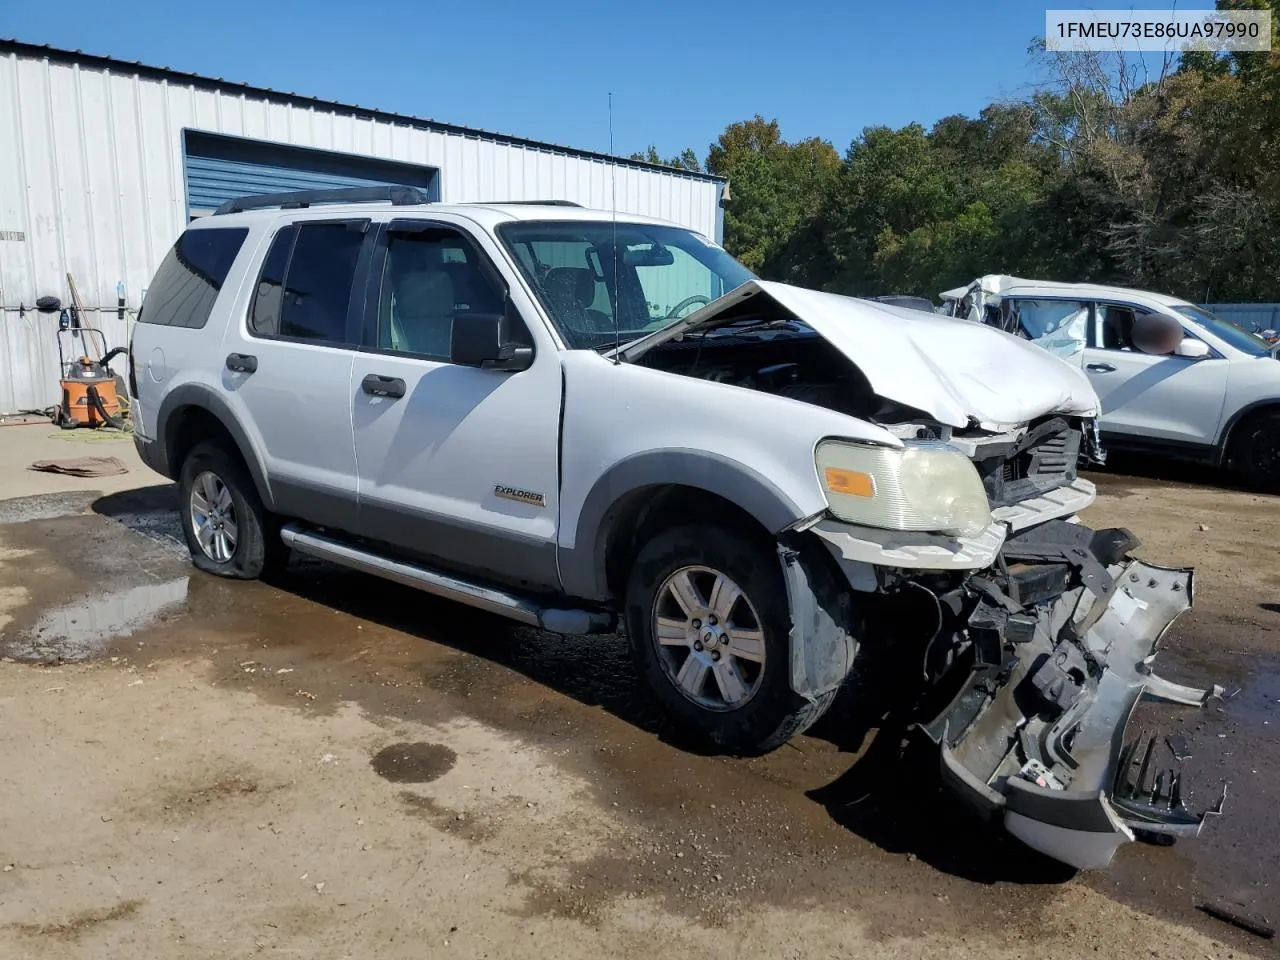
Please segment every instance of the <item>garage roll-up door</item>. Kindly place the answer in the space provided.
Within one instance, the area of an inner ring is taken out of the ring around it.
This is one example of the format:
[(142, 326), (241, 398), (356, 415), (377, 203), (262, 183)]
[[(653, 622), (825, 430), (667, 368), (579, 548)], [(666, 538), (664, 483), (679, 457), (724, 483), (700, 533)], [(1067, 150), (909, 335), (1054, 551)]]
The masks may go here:
[(188, 213), (191, 218), (209, 214), (223, 202), (243, 196), (301, 190), (388, 185), (408, 185), (424, 189), (432, 199), (438, 199), (439, 180), (436, 168), (359, 156), (214, 135), (189, 130), (184, 132), (184, 158)]

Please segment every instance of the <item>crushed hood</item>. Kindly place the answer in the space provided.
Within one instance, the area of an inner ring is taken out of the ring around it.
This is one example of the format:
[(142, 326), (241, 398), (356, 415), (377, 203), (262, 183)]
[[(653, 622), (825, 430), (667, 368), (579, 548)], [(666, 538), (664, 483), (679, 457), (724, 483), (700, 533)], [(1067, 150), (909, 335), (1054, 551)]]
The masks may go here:
[(951, 318), (767, 281), (751, 280), (681, 321), (624, 346), (621, 357), (631, 361), (668, 340), (747, 319), (765, 299), (780, 305), (830, 343), (859, 368), (879, 396), (923, 411), (942, 423), (959, 428), (975, 424), (987, 430), (1004, 430), (1049, 413), (1094, 417), (1098, 410), (1098, 397), (1082, 372), (1029, 342), (980, 324), (960, 323)]

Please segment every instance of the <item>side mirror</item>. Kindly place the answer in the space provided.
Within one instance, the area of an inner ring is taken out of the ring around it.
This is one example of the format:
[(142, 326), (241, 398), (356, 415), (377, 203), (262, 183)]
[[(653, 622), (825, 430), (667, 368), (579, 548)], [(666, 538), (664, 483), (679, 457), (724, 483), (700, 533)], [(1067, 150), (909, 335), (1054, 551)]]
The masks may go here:
[(1208, 356), (1210, 352), (1208, 345), (1202, 341), (1191, 339), (1184, 337), (1178, 344), (1174, 351), (1175, 355), (1186, 358), (1193, 359), (1200, 359)]
[(450, 361), (455, 364), (513, 372), (527, 369), (533, 362), (533, 348), (522, 339), (512, 335), (521, 330), (523, 323), (508, 298), (503, 314), (462, 313), (453, 317), (450, 347)]

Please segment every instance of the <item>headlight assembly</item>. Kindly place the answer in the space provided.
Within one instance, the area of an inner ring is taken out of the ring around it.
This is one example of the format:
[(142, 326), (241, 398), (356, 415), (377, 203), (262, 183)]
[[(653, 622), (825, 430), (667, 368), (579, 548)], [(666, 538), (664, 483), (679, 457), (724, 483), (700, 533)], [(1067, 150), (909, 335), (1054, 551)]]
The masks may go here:
[(908, 441), (903, 448), (880, 447), (835, 440), (822, 441), (816, 449), (816, 465), (831, 513), (846, 522), (893, 530), (936, 532), (959, 536), (975, 536), (992, 522), (986, 491), (973, 463), (959, 450), (938, 441)]

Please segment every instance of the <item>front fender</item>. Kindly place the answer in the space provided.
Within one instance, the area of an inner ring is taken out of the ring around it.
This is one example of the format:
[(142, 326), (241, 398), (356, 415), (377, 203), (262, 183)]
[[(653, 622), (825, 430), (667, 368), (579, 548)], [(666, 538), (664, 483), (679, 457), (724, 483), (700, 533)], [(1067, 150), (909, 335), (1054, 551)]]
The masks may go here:
[(742, 508), (773, 534), (806, 517), (804, 509), (767, 478), (745, 464), (711, 452), (692, 449), (649, 450), (624, 459), (603, 473), (591, 487), (579, 512), (573, 548), (560, 548), (560, 573), (565, 592), (572, 596), (599, 601), (607, 601), (610, 593), (606, 577), (605, 560), (609, 543), (618, 522), (622, 521), (618, 508), (627, 498), (646, 489), (678, 485), (714, 494)]

